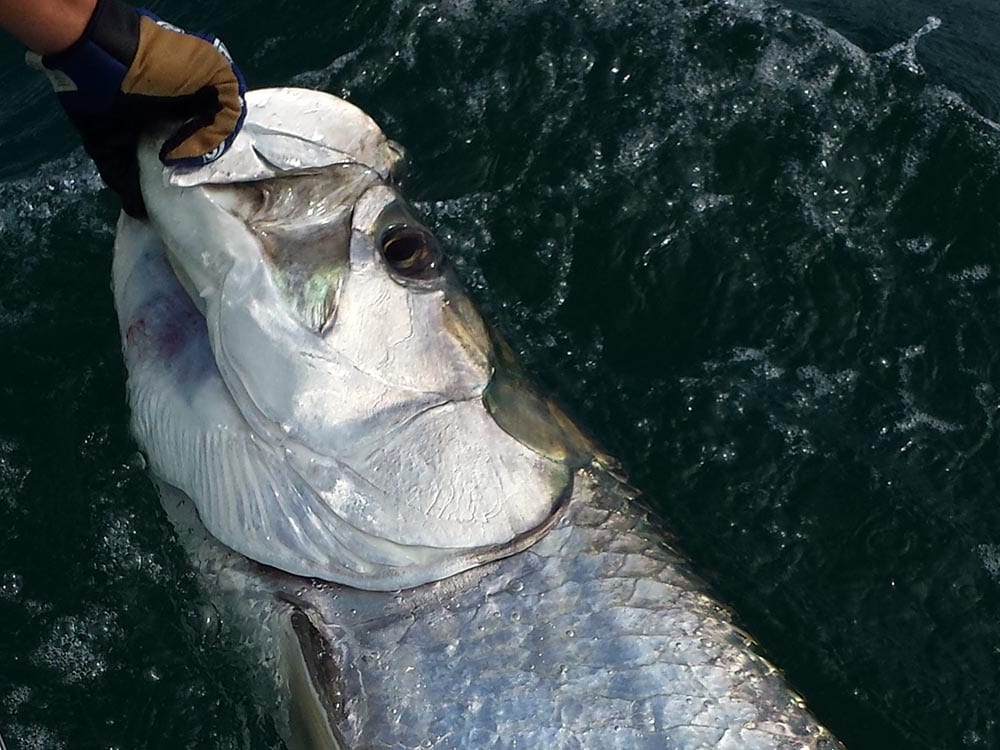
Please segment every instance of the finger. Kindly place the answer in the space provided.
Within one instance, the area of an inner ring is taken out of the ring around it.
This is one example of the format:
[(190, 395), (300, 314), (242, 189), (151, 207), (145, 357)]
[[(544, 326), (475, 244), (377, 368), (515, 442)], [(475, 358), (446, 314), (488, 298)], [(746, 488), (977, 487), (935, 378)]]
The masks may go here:
[[(145, 218), (147, 214), (141, 192), (138, 165), (134, 156), (138, 143), (138, 131), (119, 130), (114, 138), (108, 139), (93, 138), (84, 133), (84, 147), (89, 156), (93, 159), (104, 182), (120, 196), (123, 210), (130, 215), (137, 218)], [(115, 127), (110, 122), (107, 127)]]
[(217, 109), (213, 115), (204, 119), (199, 118), (191, 122), (195, 127), (183, 127), (166, 141), (160, 155), (161, 161), (166, 164), (206, 163), (220, 156), (234, 135), (243, 117), (243, 111), (238, 84), (233, 80), (213, 84), (218, 96)]
[(122, 91), (127, 94), (153, 98), (198, 99), (206, 86), (214, 89), (216, 97), (168, 142), (160, 157), (167, 164), (202, 164), (217, 158), (230, 144), (241, 124), (245, 113), (244, 95), (245, 84), (221, 43), (194, 35), (177, 32), (144, 15), (140, 20), (139, 43), (135, 58), (122, 84)]

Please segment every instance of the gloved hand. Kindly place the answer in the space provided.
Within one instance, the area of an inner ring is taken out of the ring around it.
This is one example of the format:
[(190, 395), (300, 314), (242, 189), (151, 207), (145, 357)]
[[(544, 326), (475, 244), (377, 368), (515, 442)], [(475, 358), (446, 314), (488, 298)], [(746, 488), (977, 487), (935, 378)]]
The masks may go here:
[(142, 219), (146, 214), (139, 186), (136, 151), (140, 135), (152, 123), (165, 120), (183, 123), (161, 148), (160, 159), (167, 165), (203, 165), (221, 156), (234, 140), (245, 118), (245, 82), (222, 43), (213, 37), (189, 34), (119, 0), (100, 0), (81, 38), (64, 51), (42, 57), (29, 52), (29, 62), (39, 63), (50, 79), (65, 111), (82, 135), (85, 149), (94, 161), (105, 183), (120, 195), (124, 211)]

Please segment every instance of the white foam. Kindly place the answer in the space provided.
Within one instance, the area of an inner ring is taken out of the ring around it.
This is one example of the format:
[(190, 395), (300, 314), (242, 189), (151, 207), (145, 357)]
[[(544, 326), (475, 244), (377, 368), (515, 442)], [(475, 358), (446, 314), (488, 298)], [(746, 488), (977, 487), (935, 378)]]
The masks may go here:
[(996, 544), (979, 544), (976, 550), (987, 573), (995, 580), (1000, 581), (1000, 545)]
[[(63, 750), (67, 745), (60, 736), (51, 728), (36, 724), (25, 724), (14, 723), (7, 726), (8, 736), (14, 744), (13, 747), (17, 750)], [(0, 750), (5, 750), (2, 739), (0, 739)]]
[(941, 26), (941, 20), (933, 16), (928, 16), (925, 24), (906, 40), (896, 44), (877, 55), (892, 60), (898, 60), (899, 64), (914, 75), (924, 75), (924, 71), (918, 60), (916, 52), (917, 46), (921, 38), (929, 34)]
[(52, 669), (59, 673), (65, 683), (71, 685), (92, 682), (102, 677), (108, 670), (107, 651), (123, 636), (116, 620), (116, 614), (109, 610), (100, 611), (95, 609), (82, 616), (68, 615), (57, 619), (43, 642), (30, 656), (31, 663)]

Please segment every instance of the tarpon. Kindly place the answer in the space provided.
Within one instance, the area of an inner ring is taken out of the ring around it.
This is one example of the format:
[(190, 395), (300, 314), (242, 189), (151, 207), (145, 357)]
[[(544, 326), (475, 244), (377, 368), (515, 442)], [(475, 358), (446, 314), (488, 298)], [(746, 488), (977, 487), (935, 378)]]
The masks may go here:
[(291, 88), (250, 92), (246, 125), (232, 150), (214, 164), (191, 171), (163, 170), (153, 136), (140, 147), (142, 186), (151, 219), (120, 218), (113, 269), (134, 431), (161, 489), (162, 499), (195, 566), (227, 617), (251, 637), (280, 702), (277, 723), (293, 748), (837, 748), (841, 745), (822, 727), (646, 515), (610, 460), (558, 407), (532, 387), (504, 340), (484, 322), (452, 272), (433, 234), (417, 220), (394, 184), (401, 151), (362, 111), (330, 95)]

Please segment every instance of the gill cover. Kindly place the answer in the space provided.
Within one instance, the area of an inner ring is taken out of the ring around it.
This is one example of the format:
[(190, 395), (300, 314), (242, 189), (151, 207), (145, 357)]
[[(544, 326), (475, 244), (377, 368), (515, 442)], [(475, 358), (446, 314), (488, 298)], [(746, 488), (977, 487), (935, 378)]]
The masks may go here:
[(388, 590), (426, 583), (527, 547), (544, 532), (571, 491), (574, 469), (592, 459), (594, 450), (573, 424), (526, 384), (509, 352), (498, 346), (447, 265), (433, 235), (414, 218), (392, 183), (401, 150), (359, 109), (327, 94), (293, 89), (249, 92), (247, 124), (231, 151), (212, 165), (192, 170), (163, 170), (154, 138), (142, 143), (139, 156), (149, 225), (123, 218), (116, 246), (116, 297), (126, 353), (134, 427), (156, 474), (191, 496), (206, 526), (218, 539), (253, 559), (287, 571), (370, 589)]

